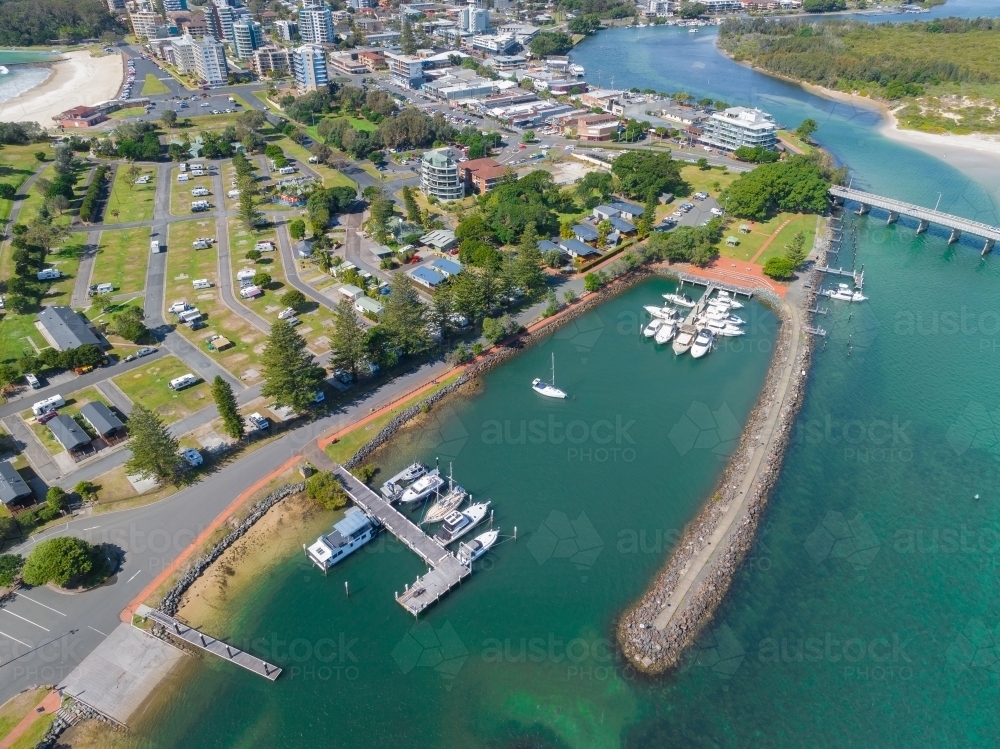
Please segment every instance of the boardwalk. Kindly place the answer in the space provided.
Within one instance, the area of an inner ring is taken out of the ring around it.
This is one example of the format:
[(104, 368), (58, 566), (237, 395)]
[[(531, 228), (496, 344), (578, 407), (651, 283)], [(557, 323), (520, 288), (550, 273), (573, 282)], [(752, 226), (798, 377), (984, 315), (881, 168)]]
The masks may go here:
[(349, 471), (338, 465), (334, 471), (341, 480), (351, 499), (367, 514), (375, 519), (422, 559), (432, 569), (420, 578), (401, 595), (397, 595), (397, 601), (411, 613), (416, 616), (471, 574), (470, 569), (460, 563), (454, 555), (435, 541), (421, 529), (373, 491), (355, 478)]
[(860, 214), (865, 214), (873, 207), (889, 212), (888, 223), (895, 223), (901, 214), (919, 220), (917, 234), (924, 232), (932, 222), (951, 229), (950, 243), (956, 242), (963, 232), (985, 239), (983, 253), (988, 252), (1000, 238), (1000, 229), (990, 225), (885, 197), (840, 186), (832, 186), (828, 192), (835, 200), (841, 202), (847, 200), (861, 204)]
[(168, 615), (156, 609), (149, 609), (145, 614), (151, 619), (165, 628), (172, 635), (188, 643), (213, 654), (273, 681), (277, 679), (282, 669), (214, 638), (205, 635), (199, 631), (180, 622)]

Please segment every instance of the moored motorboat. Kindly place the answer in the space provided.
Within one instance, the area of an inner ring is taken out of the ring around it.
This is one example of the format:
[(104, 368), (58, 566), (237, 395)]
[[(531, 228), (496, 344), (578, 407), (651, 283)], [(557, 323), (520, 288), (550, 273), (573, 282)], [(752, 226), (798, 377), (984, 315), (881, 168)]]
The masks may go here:
[(400, 498), (400, 502), (407, 503), (422, 501), (438, 490), (444, 485), (444, 480), (440, 475), (438, 470), (436, 469), (418, 479), (405, 490)]
[(674, 319), (677, 315), (677, 311), (668, 306), (658, 307), (651, 305), (644, 306), (645, 311), (653, 317), (666, 320)]
[(654, 317), (650, 322), (643, 330), (643, 336), (649, 338), (654, 337), (660, 328), (665, 323), (664, 318)]
[(472, 504), (463, 511), (455, 510), (447, 515), (442, 525), (434, 535), (433, 539), (444, 547), (457, 540), (469, 532), (485, 518), (488, 511), (489, 502)]
[(655, 343), (663, 345), (667, 343), (676, 335), (677, 327), (673, 322), (665, 322), (656, 333), (654, 338)]
[(470, 566), (474, 561), (486, 554), (489, 550), (497, 541), (499, 537), (499, 530), (495, 529), (479, 535), (469, 542), (460, 544), (456, 555), (459, 561), (466, 566)]
[(731, 309), (741, 309), (744, 305), (732, 296), (728, 292), (720, 291), (715, 301), (725, 302)]
[(690, 350), (697, 334), (697, 330), (694, 326), (685, 324), (680, 326), (672, 345), (673, 350), (676, 355), (682, 355)]
[(662, 294), (663, 298), (672, 303), (681, 306), (691, 308), (695, 306), (695, 301), (685, 294), (674, 293), (672, 294)]
[(701, 358), (708, 354), (711, 350), (714, 342), (714, 335), (711, 329), (707, 327), (699, 330), (691, 348), (691, 354), (693, 358)]
[(826, 296), (832, 299), (853, 302), (861, 302), (868, 299), (859, 290), (852, 290), (848, 284), (844, 283), (840, 283), (836, 289), (828, 289), (821, 292)]

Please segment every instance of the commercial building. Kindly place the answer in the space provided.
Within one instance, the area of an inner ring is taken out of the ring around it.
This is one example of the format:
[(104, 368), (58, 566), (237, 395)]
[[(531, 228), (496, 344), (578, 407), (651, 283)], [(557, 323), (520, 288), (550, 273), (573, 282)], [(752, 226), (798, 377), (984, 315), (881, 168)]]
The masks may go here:
[(328, 59), (329, 65), (335, 68), (337, 71), (351, 75), (362, 74), (366, 73), (369, 69), (367, 65), (359, 59), (358, 55), (349, 51), (331, 53)]
[(0, 462), (0, 500), (5, 505), (15, 504), (32, 495), (31, 490), (18, 472), (11, 463), (5, 460)]
[(704, 122), (701, 135), (699, 139), (702, 143), (728, 151), (734, 151), (741, 147), (760, 147), (774, 151), (777, 141), (777, 127), (772, 116), (759, 109), (752, 109), (741, 107), (733, 107), (723, 111), (714, 113)]
[(386, 52), (385, 57), (393, 82), (400, 86), (413, 89), (420, 88), (424, 80), (423, 65), (422, 59), (418, 57), (394, 52)]
[(489, 58), (485, 64), (500, 72), (508, 72), (525, 66), (527, 61), (525, 57), (518, 55), (500, 55)]
[(527, 47), (530, 42), (540, 31), (538, 27), (531, 25), (519, 23), (506, 23), (499, 26), (497, 30), (500, 34), (513, 35), (521, 45)]
[(594, 89), (582, 94), (581, 101), (584, 106), (591, 107), (598, 107), (607, 112), (617, 114), (621, 113), (620, 109), (616, 113), (615, 106), (621, 107), (621, 99), (624, 92), (616, 90)]
[(278, 20), (274, 21), (274, 31), (279, 38), (285, 41), (293, 41), (293, 35), (299, 34), (299, 27), (297, 22), (289, 20)]
[(90, 127), (105, 121), (109, 118), (102, 110), (80, 105), (72, 108), (61, 113), (53, 118), (61, 127)]
[(390, 30), (384, 30), (382, 31), (366, 35), (366, 39), (369, 44), (377, 46), (389, 46), (398, 43), (401, 37), (401, 32)]
[(379, 69), (383, 69), (387, 67), (386, 59), (383, 55), (372, 50), (366, 50), (358, 53), (358, 61), (366, 66), (369, 70), (374, 71)]
[(298, 90), (300, 94), (316, 90), (327, 85), (329, 81), (329, 76), (326, 57), (324, 49), (317, 45), (305, 44), (295, 49), (292, 53), (292, 68)]
[(472, 35), (485, 33), (489, 28), (490, 24), (489, 14), (488, 10), (476, 8), (474, 1), (461, 10), (459, 16), (459, 27), (462, 33)]
[(226, 83), (228, 79), (228, 68), (223, 45), (212, 36), (208, 35), (199, 40), (187, 35), (171, 40), (174, 62), (182, 72), (192, 73), (209, 85), (221, 85)]
[(609, 114), (600, 114), (598, 115), (586, 115), (576, 120), (575, 125), (576, 133), (581, 141), (605, 141), (610, 139), (612, 135), (618, 132), (620, 122), (617, 116)]
[(467, 192), (482, 194), (491, 191), (501, 179), (511, 171), (507, 167), (490, 158), (482, 158), (460, 163), (460, 169)]
[(434, 196), (443, 201), (461, 199), (465, 193), (465, 187), (459, 172), (459, 166), (456, 153), (451, 148), (442, 148), (425, 152), (421, 160), (421, 171), (420, 188), (427, 196)]
[(163, 19), (158, 12), (140, 10), (129, 12), (130, 19), (135, 36), (144, 39), (156, 39), (156, 28), (163, 23)]
[(45, 308), (38, 314), (38, 325), (43, 336), (50, 345), (59, 351), (74, 349), (86, 344), (100, 345), (100, 341), (85, 318), (67, 306), (54, 306)]
[(317, 6), (306, 6), (299, 11), (298, 18), (299, 33), (302, 41), (308, 44), (335, 44), (335, 35), (332, 17), (332, 12), (329, 7)]
[(516, 38), (512, 35), (476, 35), (471, 38), (471, 45), (473, 49), (489, 53), (495, 55), (506, 55), (516, 50), (519, 45)]
[(233, 24), (234, 38), (234, 49), (237, 59), (248, 59), (252, 58), (254, 51), (263, 46), (263, 30), (261, 24), (249, 19), (241, 19)]
[(253, 66), (259, 77), (265, 77), (271, 75), (283, 75), (289, 73), (292, 69), (292, 52), (276, 46), (268, 46), (255, 50), (253, 58)]
[(107, 0), (106, 4), (110, 13), (115, 14), (117, 11), (124, 10), (126, 6), (125, 0)]

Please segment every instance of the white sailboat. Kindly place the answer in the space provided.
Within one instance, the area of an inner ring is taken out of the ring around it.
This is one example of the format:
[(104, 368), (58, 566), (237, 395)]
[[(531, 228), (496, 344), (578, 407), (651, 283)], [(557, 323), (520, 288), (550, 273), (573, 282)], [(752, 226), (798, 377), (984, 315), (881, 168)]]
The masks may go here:
[(547, 397), (564, 399), (568, 397), (566, 393), (555, 386), (554, 363), (554, 352), (552, 355), (552, 376), (551, 383), (547, 383), (537, 378), (532, 381), (532, 389), (536, 392)]

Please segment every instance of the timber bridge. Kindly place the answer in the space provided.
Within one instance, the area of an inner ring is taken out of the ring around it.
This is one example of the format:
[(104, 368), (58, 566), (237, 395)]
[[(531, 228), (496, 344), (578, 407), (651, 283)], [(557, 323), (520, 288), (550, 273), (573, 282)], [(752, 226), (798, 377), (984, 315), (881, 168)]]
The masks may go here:
[(873, 207), (889, 212), (887, 224), (894, 224), (902, 214), (918, 220), (917, 234), (924, 233), (931, 223), (947, 227), (951, 230), (949, 244), (956, 242), (964, 232), (986, 240), (982, 252), (983, 256), (992, 249), (995, 242), (1000, 241), (1000, 228), (938, 211), (846, 187), (832, 186), (829, 191), (835, 202), (841, 204), (846, 201), (860, 203), (859, 215), (868, 214)]

